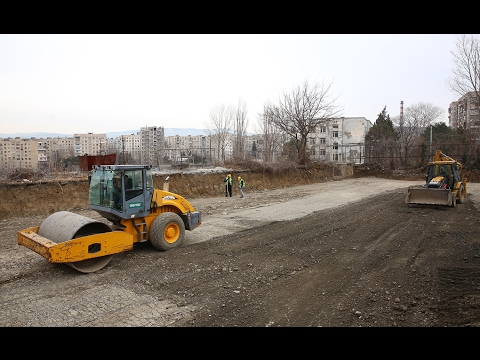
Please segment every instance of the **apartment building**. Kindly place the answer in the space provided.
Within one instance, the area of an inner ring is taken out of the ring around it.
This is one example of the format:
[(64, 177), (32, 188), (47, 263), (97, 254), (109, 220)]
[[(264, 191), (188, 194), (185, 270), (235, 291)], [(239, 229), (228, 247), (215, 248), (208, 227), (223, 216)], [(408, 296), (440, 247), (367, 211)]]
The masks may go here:
[(51, 168), (60, 160), (65, 157), (73, 156), (75, 155), (74, 151), (75, 145), (74, 138), (70, 137), (49, 137), (37, 139), (38, 143), (38, 169), (44, 170), (45, 169)]
[(363, 163), (365, 159), (365, 137), (373, 124), (364, 117), (342, 117), (325, 120), (321, 125), (317, 127), (315, 132), (309, 136), (307, 145), (310, 149), (311, 157), (316, 160), (323, 161), (346, 162), (358, 164)]
[(463, 96), (459, 98), (459, 100), (451, 103), (448, 109), (449, 126), (455, 129), (461, 127), (465, 129), (480, 129), (480, 104), (479, 99), (476, 94), (476, 92), (469, 92)]
[(155, 167), (158, 167), (163, 164), (164, 152), (165, 147), (164, 140), (164, 128), (160, 126), (147, 126), (140, 128), (139, 135), (140, 135), (141, 153), (141, 162), (144, 164), (150, 164)]
[(37, 140), (33, 138), (29, 139), (23, 139), (16, 137), (18, 138), (12, 138), (0, 139), (0, 170), (5, 171), (9, 171), (15, 169), (20, 169), (24, 168), (31, 169), (38, 169), (38, 150), (39, 146)]
[[(373, 124), (364, 117), (342, 117), (329, 119), (321, 122), (314, 132), (309, 134), (307, 140), (307, 148), (310, 153), (310, 158), (315, 161), (334, 162), (348, 162), (357, 164), (364, 163), (365, 157), (365, 137)], [(248, 149), (253, 158), (261, 159), (265, 161), (273, 161), (280, 156), (283, 149), (283, 145), (287, 140), (284, 135), (280, 134), (270, 135), (268, 138), (260, 134), (251, 136), (246, 139), (246, 144), (245, 149)]]
[(107, 138), (106, 134), (100, 134), (89, 133), (85, 134), (74, 134), (74, 156), (97, 155), (105, 155), (107, 152)]
[(108, 149), (108, 153), (117, 153), (121, 163), (140, 163), (142, 158), (141, 149), (142, 149), (141, 142), (141, 135), (137, 131), (137, 134), (123, 135), (117, 137), (113, 139), (108, 139), (109, 143)]
[(282, 133), (272, 133), (267, 135), (263, 134), (255, 134), (245, 137), (244, 141), (244, 146), (245, 152), (244, 157), (247, 158), (255, 159), (259, 161), (272, 162), (282, 157), (284, 145), (288, 140), (286, 135)]

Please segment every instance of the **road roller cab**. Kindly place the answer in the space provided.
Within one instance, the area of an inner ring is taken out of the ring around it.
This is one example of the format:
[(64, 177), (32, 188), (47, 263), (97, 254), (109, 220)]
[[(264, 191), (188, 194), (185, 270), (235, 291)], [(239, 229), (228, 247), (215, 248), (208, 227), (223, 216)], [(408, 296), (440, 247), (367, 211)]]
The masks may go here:
[(151, 211), (152, 199), (154, 193), (152, 172), (150, 166), (120, 165), (99, 165), (93, 167), (90, 178), (89, 195), (89, 204), (90, 208), (96, 211), (101, 215), (115, 223), (123, 219), (137, 218), (149, 215)]
[(154, 189), (151, 165), (98, 165), (93, 167), (89, 182), (88, 206), (110, 222), (111, 225), (67, 211), (56, 212), (45, 219), (41, 225), (18, 231), (18, 244), (33, 250), (53, 263), (64, 263), (83, 273), (94, 272), (106, 266), (114, 254), (132, 249), (134, 243), (150, 241), (156, 250), (165, 251), (179, 246), (184, 242), (185, 230), (192, 230), (201, 224), (201, 212), (197, 211), (185, 198), (169, 191), (168, 176), (165, 180), (163, 189)]

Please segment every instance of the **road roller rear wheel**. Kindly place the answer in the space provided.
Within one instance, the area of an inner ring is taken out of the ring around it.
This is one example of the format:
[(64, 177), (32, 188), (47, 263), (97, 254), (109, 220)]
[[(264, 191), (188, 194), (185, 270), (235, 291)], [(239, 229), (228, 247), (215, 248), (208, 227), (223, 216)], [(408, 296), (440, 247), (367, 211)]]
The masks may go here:
[[(59, 243), (89, 235), (109, 232), (113, 230), (106, 224), (71, 212), (61, 211), (52, 214), (43, 221), (39, 228), (38, 234), (54, 242)], [(110, 261), (113, 255), (109, 255), (73, 262), (64, 263), (83, 273), (89, 273), (97, 271), (105, 267)], [(90, 253), (100, 251), (101, 244), (93, 244), (89, 249)]]
[(150, 231), (150, 241), (157, 250), (166, 251), (178, 247), (183, 243), (185, 235), (185, 226), (182, 219), (177, 213), (170, 212), (160, 214), (153, 220)]

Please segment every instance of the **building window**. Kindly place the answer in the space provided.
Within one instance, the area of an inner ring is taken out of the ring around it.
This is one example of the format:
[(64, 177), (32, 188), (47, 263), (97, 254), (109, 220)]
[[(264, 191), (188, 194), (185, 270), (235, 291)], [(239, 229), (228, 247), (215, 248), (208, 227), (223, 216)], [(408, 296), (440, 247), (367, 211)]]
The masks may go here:
[(320, 126), (320, 133), (325, 133), (326, 131), (326, 127), (324, 126)]
[(337, 138), (338, 136), (338, 131), (333, 131), (332, 133), (332, 137)]
[(333, 149), (338, 150), (338, 143), (333, 143)]
[(332, 154), (333, 156), (333, 161), (338, 161), (338, 154)]
[(319, 155), (324, 155), (322, 156), (326, 155), (326, 153), (325, 149), (320, 149), (319, 151)]
[(326, 144), (326, 139), (324, 138), (320, 138), (320, 144)]

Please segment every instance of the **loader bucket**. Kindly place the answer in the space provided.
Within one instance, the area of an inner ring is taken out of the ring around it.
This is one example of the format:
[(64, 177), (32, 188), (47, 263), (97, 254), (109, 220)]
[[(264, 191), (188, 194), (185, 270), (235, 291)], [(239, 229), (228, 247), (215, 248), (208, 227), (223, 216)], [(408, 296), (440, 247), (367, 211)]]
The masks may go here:
[(409, 187), (408, 190), (405, 202), (408, 204), (416, 204), (435, 205), (439, 205), (454, 206), (454, 202), (455, 200), (452, 193), (450, 189), (429, 188), (419, 187)]

